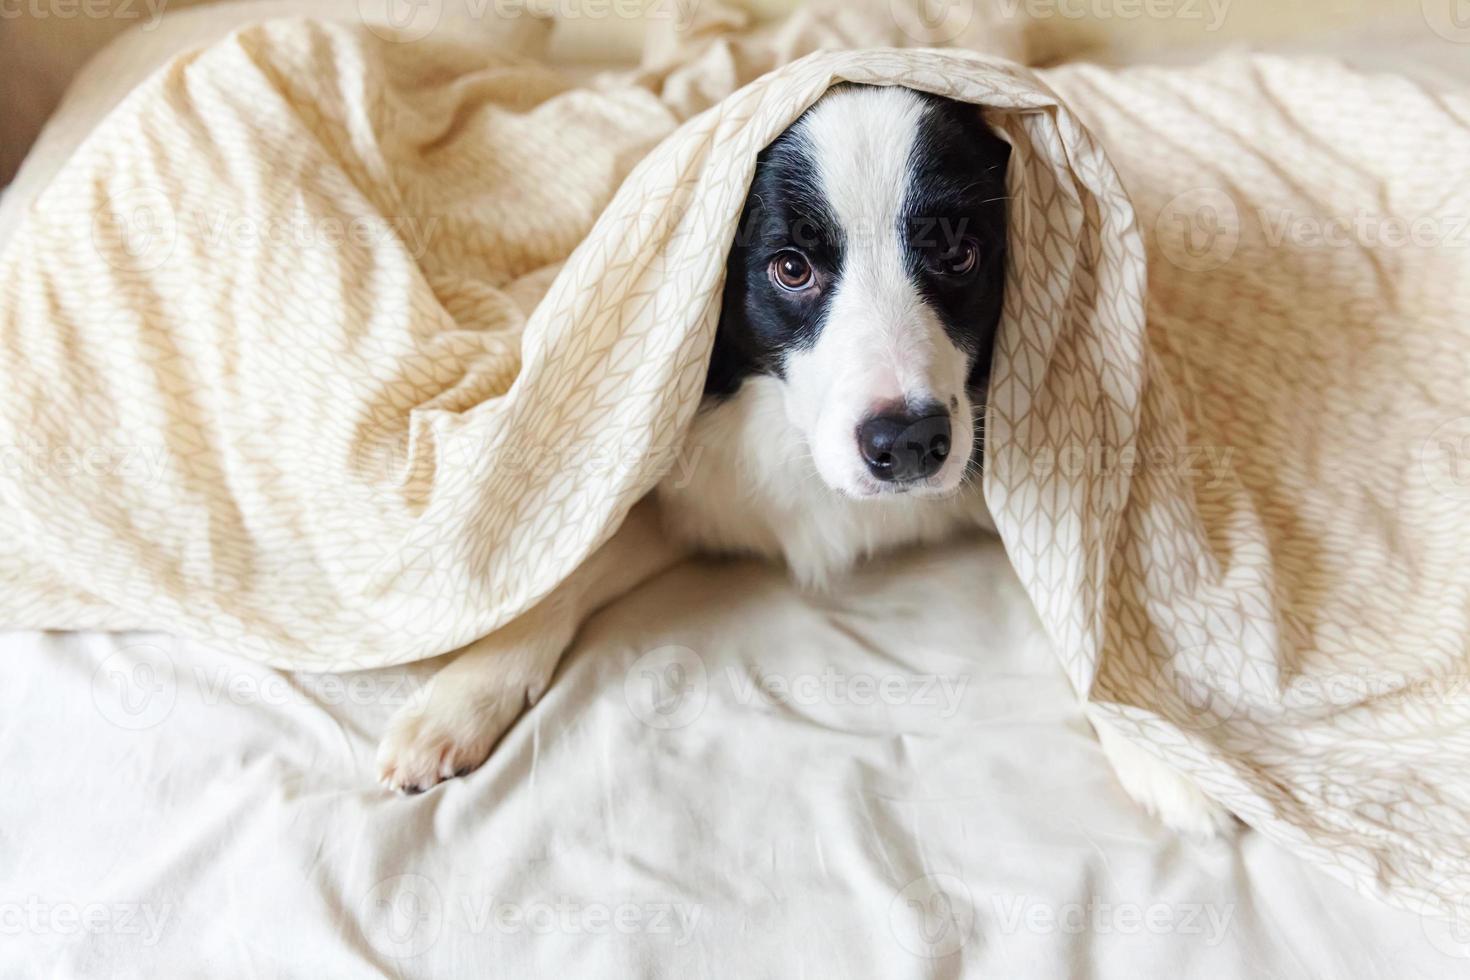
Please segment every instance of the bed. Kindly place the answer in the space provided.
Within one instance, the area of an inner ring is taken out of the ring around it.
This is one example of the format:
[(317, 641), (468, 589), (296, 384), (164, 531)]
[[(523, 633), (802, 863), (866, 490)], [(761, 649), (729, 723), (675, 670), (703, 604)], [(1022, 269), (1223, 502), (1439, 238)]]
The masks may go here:
[[(788, 976), (1263, 976), (1448, 977), (1459, 967), (1445, 926), (1361, 898), (1248, 830), (1232, 841), (1197, 844), (1162, 831), (1118, 787), (996, 541), (975, 539), (866, 573), (840, 595), (818, 598), (793, 592), (779, 573), (750, 563), (695, 563), (673, 570), (594, 619), (565, 662), (549, 695), (515, 727), (484, 768), (422, 797), (395, 798), (373, 785), (373, 755), (386, 719), (434, 665), (343, 675), (291, 675), (156, 634), (7, 634), (3, 662), (4, 765), (12, 784), (0, 800), (5, 859), (5, 976)], [(668, 678), (671, 664), (688, 670), (680, 687)]]
[[(485, 768), (416, 798), (390, 797), (373, 784), (373, 753), (388, 716), (431, 674), (436, 662), (345, 674), (290, 673), (158, 633), (14, 632), (0, 636), (0, 756), (10, 784), (0, 803), (0, 974), (7, 976), (293, 976), (668, 975), (689, 976), (1262, 976), (1447, 977), (1463, 971), (1470, 949), (1447, 923), (1387, 907), (1351, 891), (1247, 828), (1230, 841), (1194, 842), (1169, 835), (1129, 801), (1111, 774), (1059, 662), (998, 540), (981, 537), (887, 561), (829, 595), (795, 592), (777, 570), (742, 561), (685, 563), (602, 612), (584, 629), (547, 696), (515, 726)], [(35, 183), (160, 56), (261, 14), (242, 5), (171, 16), (159, 33), (109, 48), (74, 89), (0, 207), (0, 236)]]

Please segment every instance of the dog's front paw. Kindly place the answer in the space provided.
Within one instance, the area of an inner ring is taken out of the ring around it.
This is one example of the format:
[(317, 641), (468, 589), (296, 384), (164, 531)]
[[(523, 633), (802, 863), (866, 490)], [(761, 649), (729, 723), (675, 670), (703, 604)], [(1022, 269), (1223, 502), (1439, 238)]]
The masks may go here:
[(377, 752), (377, 766), (381, 783), (390, 790), (410, 794), (422, 792), (447, 779), (467, 773), (485, 762), (496, 742), (527, 706), (525, 691), (477, 692), (444, 684), (442, 677), (435, 679), (418, 697), (395, 714)]
[(1128, 795), (1171, 830), (1198, 840), (1206, 841), (1233, 835), (1236, 824), (1230, 812), (1209, 797), (1191, 780), (1118, 732), (1107, 722), (1094, 718), (1093, 723), (1103, 750)]

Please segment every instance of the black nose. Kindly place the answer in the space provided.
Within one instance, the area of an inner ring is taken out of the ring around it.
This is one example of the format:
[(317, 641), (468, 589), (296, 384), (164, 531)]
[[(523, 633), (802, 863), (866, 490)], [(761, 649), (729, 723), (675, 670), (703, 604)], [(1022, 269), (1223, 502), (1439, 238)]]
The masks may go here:
[(951, 440), (950, 418), (946, 412), (916, 417), (904, 414), (877, 415), (866, 420), (858, 427), (857, 437), (861, 454), (873, 476), (886, 482), (906, 482), (929, 477), (940, 469), (950, 452)]

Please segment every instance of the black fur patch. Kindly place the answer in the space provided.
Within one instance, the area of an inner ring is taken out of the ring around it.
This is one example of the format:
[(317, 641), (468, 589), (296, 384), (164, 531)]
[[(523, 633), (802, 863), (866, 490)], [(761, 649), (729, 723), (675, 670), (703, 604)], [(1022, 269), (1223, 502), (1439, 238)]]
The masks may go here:
[[(1005, 265), (1007, 144), (985, 127), (978, 107), (921, 93), (928, 106), (911, 152), (901, 227), (909, 273), (959, 349), (972, 359), (970, 382), (976, 388), (987, 378), (1001, 307)], [(830, 285), (841, 277), (844, 253), (843, 233), (822, 193), (809, 146), (797, 122), (759, 154), (754, 178), (728, 259), (722, 310), (706, 384), (706, 394), (725, 397), (737, 391), (745, 378), (759, 373), (782, 377), (787, 353), (812, 346), (821, 330), (833, 287), (807, 299), (782, 292), (770, 281), (767, 270), (773, 257), (783, 249), (798, 248)], [(977, 270), (960, 281), (935, 273), (933, 264), (968, 235), (980, 244)]]
[(843, 258), (842, 232), (819, 187), (808, 143), (794, 124), (759, 154), (756, 171), (727, 263), (721, 315), (705, 393), (728, 396), (738, 390), (743, 379), (755, 373), (782, 376), (786, 352), (814, 344), (832, 294), (830, 288), (810, 301), (782, 293), (770, 281), (767, 270), (774, 255), (786, 248), (798, 248), (823, 276), (840, 276)]
[[(988, 378), (994, 338), (1002, 306), (1006, 255), (1006, 170), (1010, 146), (985, 127), (975, 106), (926, 95), (932, 107), (923, 120), (909, 160), (910, 180), (904, 204), (908, 271), (956, 344), (973, 358), (969, 386), (976, 389)], [(932, 263), (967, 236), (978, 241), (980, 252), (976, 271), (960, 282), (934, 273)]]

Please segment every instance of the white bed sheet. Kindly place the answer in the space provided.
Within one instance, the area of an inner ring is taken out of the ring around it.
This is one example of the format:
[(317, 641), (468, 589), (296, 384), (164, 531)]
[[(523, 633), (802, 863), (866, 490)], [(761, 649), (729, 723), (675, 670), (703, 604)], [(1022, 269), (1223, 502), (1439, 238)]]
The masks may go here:
[[(746, 563), (684, 565), (617, 604), (588, 626), (545, 699), (514, 728), (485, 769), (414, 799), (391, 798), (373, 784), (373, 755), (387, 716), (436, 665), (344, 677), (289, 675), (162, 635), (0, 633), (0, 977), (856, 976), (1442, 978), (1470, 975), (1470, 937), (1360, 897), (1246, 830), (1234, 841), (1199, 844), (1172, 837), (1132, 805), (1115, 781), (994, 540), (902, 557), (822, 598), (794, 593), (778, 571)], [(176, 47), (205, 40), (250, 15), (229, 4), (230, 16), (172, 15), (156, 33), (95, 60), (9, 194), (0, 233), (121, 86)], [(759, 693), (761, 680), (793, 686), (784, 698)]]
[(1463, 975), (1470, 963), (1448, 928), (1363, 899), (1247, 831), (1234, 841), (1196, 844), (1173, 837), (1133, 807), (1114, 780), (995, 540), (905, 556), (825, 598), (795, 593), (777, 571), (748, 563), (687, 563), (594, 619), (543, 701), (518, 723), (484, 769), (415, 798), (393, 798), (372, 785), (374, 742), (388, 715), (433, 666), (335, 677), (285, 674), (163, 636), (9, 633), (0, 646), (0, 972), (5, 977), (871, 976), (1436, 978)]

